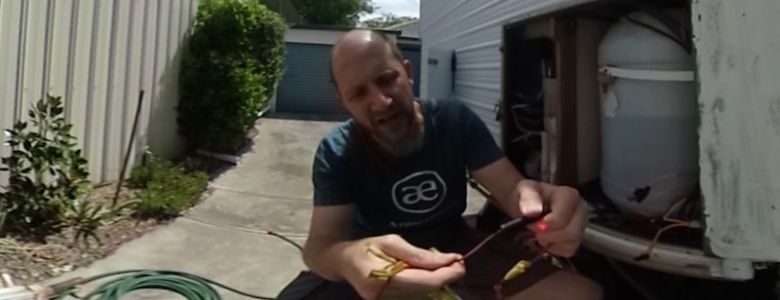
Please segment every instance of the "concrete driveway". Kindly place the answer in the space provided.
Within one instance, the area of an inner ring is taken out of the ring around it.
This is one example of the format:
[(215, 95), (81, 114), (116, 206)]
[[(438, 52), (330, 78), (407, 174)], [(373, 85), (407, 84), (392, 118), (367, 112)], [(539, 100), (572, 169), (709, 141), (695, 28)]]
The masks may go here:
[[(308, 228), (312, 204), (311, 163), (320, 138), (337, 123), (333, 121), (318, 121), (271, 117), (259, 120), (253, 150), (243, 155), (237, 166), (212, 182), (213, 193), (204, 202), (170, 224), (161, 226), (140, 238), (122, 246), (115, 254), (86, 268), (67, 274), (60, 279), (91, 275), (120, 270), (145, 268), (183, 271), (206, 277), (250, 293), (273, 297), (305, 267), (301, 260), (299, 251), (280, 239), (264, 232), (269, 229), (282, 233), (302, 243)], [(175, 299), (164, 292), (144, 292), (135, 292), (135, 299)], [(477, 210), (483, 202), (471, 192), (469, 211)], [(243, 299), (243, 297), (224, 291), (224, 299)]]

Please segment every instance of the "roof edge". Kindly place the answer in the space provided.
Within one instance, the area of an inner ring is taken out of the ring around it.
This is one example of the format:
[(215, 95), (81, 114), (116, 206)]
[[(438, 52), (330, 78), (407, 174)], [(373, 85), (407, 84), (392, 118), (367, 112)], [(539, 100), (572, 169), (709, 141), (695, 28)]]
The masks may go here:
[(410, 20), (405, 22), (393, 25), (384, 28), (382, 29), (389, 30), (394, 30), (394, 29), (418, 22), (419, 22), (419, 19), (413, 19), (415, 20)]
[(361, 29), (378, 31), (386, 34), (390, 34), (401, 35), (402, 31), (398, 30), (381, 29), (365, 28), (354, 27), (344, 26), (322, 25), (301, 24), (297, 24), (290, 27), (290, 29), (320, 30), (325, 31), (342, 31), (346, 32), (355, 29)]

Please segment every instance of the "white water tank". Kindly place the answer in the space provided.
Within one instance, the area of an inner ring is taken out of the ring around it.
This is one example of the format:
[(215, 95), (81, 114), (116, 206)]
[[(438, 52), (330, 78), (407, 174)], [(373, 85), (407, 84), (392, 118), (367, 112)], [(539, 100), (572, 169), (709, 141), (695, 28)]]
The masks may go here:
[[(670, 38), (622, 18), (609, 28), (599, 48), (599, 57), (602, 109), (601, 117), (602, 149), (601, 185), (607, 197), (620, 209), (627, 214), (642, 217), (661, 217), (674, 206), (697, 191), (699, 167), (698, 160), (698, 108), (693, 58), (682, 46)], [(633, 13), (630, 18), (666, 32), (671, 35), (676, 36), (657, 20), (644, 13)]]

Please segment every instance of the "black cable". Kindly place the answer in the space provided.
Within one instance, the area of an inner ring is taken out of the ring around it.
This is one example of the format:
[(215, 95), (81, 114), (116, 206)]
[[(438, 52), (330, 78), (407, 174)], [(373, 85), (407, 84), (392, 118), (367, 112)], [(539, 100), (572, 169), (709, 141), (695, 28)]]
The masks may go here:
[(303, 251), (303, 247), (299, 244), (287, 237), (283, 235), (270, 230), (267, 231), (268, 234), (279, 238), (283, 240), (292, 245), (301, 251)]
[(682, 47), (686, 52), (691, 53), (691, 49), (687, 45), (677, 37), (663, 31), (650, 25), (636, 20), (632, 18), (628, 15), (625, 15), (625, 18), (630, 22), (634, 24), (645, 28), (655, 32), (664, 36), (672, 40)]
[(628, 0), (634, 7), (649, 14), (673, 32), (680, 32), (680, 38), (685, 46), (684, 47), (690, 54), (692, 47), (689, 39), (691, 36), (690, 30), (686, 29), (681, 23), (668, 13), (658, 7), (654, 0)]

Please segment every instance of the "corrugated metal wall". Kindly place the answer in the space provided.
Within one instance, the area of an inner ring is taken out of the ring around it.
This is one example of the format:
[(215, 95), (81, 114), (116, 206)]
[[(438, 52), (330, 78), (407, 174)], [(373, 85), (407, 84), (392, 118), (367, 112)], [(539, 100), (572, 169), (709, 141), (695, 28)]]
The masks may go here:
[[(177, 101), (179, 50), (182, 39), (190, 25), (197, 8), (197, 0), (0, 0), (0, 128), (10, 128), (16, 120), (27, 118), (26, 112), (32, 104), (49, 93), (64, 98), (68, 119), (74, 124), (73, 133), (79, 138), (79, 147), (84, 150), (89, 162), (92, 182), (110, 181), (118, 178), (125, 149), (130, 134), (140, 89), (146, 91), (145, 102), (135, 146), (139, 151), (147, 144), (159, 155), (170, 156), (179, 152), (182, 144), (176, 133), (175, 105)], [(0, 152), (4, 157), (11, 151), (8, 147), (1, 147)], [(0, 174), (0, 183), (7, 179), (5, 174)]]
[[(470, 106), (487, 124), (494, 137), (498, 142), (500, 133), (500, 125), (495, 119), (495, 104), (500, 100), (501, 74), (501, 54), (500, 50), (502, 27), (506, 23), (576, 5), (591, 2), (596, 0), (430, 0), (420, 1), (420, 33), (423, 46), (421, 76), (421, 97), (429, 97), (429, 92), (433, 90), (440, 94), (442, 89), (452, 92), (452, 98), (462, 101)], [(450, 55), (454, 52), (457, 58), (454, 89), (446, 84), (447, 80), (437, 80), (437, 77), (446, 77), (450, 68), (435, 68), (428, 65), (429, 59), (435, 59), (441, 62), (450, 60)], [(435, 82), (436, 86), (428, 85)]]
[(347, 114), (346, 110), (341, 107), (337, 99), (337, 93), (330, 76), (330, 53), (332, 46), (321, 44), (287, 43), (286, 48), (287, 53), (284, 64), (284, 73), (279, 85), (276, 108), (277, 112), (311, 114)]

